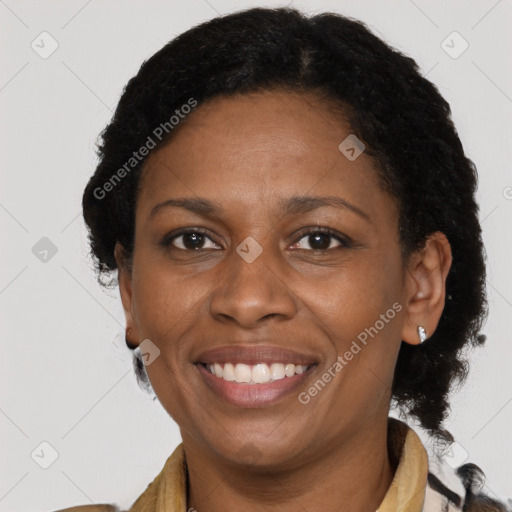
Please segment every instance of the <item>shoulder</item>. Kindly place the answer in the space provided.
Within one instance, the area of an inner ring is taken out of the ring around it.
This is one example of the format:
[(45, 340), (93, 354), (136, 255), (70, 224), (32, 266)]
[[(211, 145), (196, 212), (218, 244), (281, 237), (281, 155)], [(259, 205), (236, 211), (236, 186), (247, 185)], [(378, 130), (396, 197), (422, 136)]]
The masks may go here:
[(104, 504), (91, 504), (87, 505), (75, 506), (63, 509), (56, 510), (55, 512), (123, 512), (118, 507), (114, 505)]
[(76, 506), (57, 510), (53, 512), (147, 512), (154, 511), (157, 503), (159, 503), (159, 497), (163, 492), (168, 498), (168, 495), (175, 495), (177, 502), (176, 510), (182, 510), (185, 505), (182, 505), (182, 500), (186, 501), (186, 483), (187, 473), (186, 468), (185, 455), (182, 442), (180, 443), (166, 461), (163, 468), (146, 488), (146, 489), (127, 510), (121, 510), (116, 504), (93, 504)]
[[(416, 460), (426, 454), (427, 468), (423, 469), (422, 478), (427, 477), (422, 512), (512, 512), (512, 500), (508, 497), (498, 496), (486, 482), (485, 473), (474, 463), (459, 464), (468, 458), (462, 459), (456, 451), (456, 446), (442, 442), (438, 444), (421, 430), (419, 434), (406, 423), (396, 420), (390, 423), (390, 452), (398, 454), (403, 446), (405, 453)], [(400, 454), (401, 459), (407, 455)]]
[(475, 464), (469, 463), (458, 467), (452, 472), (457, 478), (457, 482), (447, 477), (446, 471), (441, 471), (439, 466), (429, 465), (428, 478), (423, 512), (445, 511), (450, 512), (462, 511), (467, 512), (510, 512), (512, 509), (504, 502), (489, 496), (483, 492), (485, 476), (481, 469)]

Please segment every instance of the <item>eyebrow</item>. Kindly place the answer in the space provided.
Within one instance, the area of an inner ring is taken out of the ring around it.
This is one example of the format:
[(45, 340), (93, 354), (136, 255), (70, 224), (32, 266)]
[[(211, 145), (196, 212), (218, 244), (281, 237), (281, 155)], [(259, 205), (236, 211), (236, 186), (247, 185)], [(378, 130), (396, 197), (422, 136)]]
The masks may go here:
[[(280, 200), (279, 205), (284, 214), (289, 215), (296, 215), (305, 213), (321, 207), (330, 206), (350, 210), (371, 223), (371, 219), (369, 215), (358, 207), (339, 197), (335, 196), (295, 196), (290, 198)], [(165, 208), (174, 207), (182, 208), (202, 216), (221, 216), (225, 211), (220, 203), (199, 197), (200, 198), (183, 198), (169, 199), (154, 206), (150, 213), (150, 218), (154, 216)]]

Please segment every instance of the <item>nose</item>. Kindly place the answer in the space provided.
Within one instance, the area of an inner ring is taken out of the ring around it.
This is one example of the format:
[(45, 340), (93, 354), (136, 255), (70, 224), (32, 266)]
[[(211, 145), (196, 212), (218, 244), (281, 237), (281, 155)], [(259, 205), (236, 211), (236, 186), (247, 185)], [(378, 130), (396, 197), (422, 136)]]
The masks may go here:
[(274, 317), (283, 319), (290, 319), (295, 317), (297, 300), (293, 292), (287, 283), (285, 274), (279, 265), (274, 261), (270, 250), (263, 250), (255, 260), (250, 262), (234, 251), (224, 263), (226, 267), (221, 271), (225, 274), (212, 294), (210, 304), (211, 314), (218, 320), (224, 322), (235, 322), (240, 326), (247, 328), (253, 328), (261, 324), (264, 319)]

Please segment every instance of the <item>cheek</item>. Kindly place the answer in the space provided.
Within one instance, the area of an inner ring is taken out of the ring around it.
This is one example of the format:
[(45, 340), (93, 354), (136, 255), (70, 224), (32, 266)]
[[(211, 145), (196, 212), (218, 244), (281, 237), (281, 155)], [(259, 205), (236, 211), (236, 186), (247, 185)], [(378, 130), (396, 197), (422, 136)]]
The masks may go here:
[(356, 258), (349, 264), (334, 271), (327, 279), (323, 279), (307, 292), (319, 316), (329, 318), (329, 323), (340, 324), (350, 329), (356, 329), (373, 324), (400, 296), (400, 274), (397, 266), (386, 257), (377, 258), (369, 254), (360, 258)]
[(183, 302), (179, 301), (172, 282), (166, 280), (164, 275), (158, 274), (153, 274), (149, 275), (143, 273), (133, 280), (133, 297), (137, 323), (140, 337), (153, 339), (155, 343), (161, 342), (163, 333), (171, 329), (183, 314)]
[[(311, 313), (315, 316), (319, 326), (330, 338), (337, 356), (346, 356), (348, 373), (359, 373), (354, 370), (363, 366), (385, 382), (389, 382), (394, 366), (400, 342), (403, 305), (399, 301), (401, 294), (401, 269), (391, 253), (382, 252), (379, 258), (361, 258), (335, 273), (322, 285), (308, 291), (308, 295), (311, 300), (308, 305)], [(365, 376), (360, 372), (357, 378)]]
[[(180, 425), (187, 425), (192, 417), (196, 418), (207, 409), (208, 404), (202, 402), (201, 397), (197, 397), (187, 373), (189, 371), (188, 350), (185, 340), (189, 331), (192, 336), (196, 334), (198, 316), (202, 314), (197, 307), (205, 293), (202, 286), (192, 278), (185, 279), (177, 273), (163, 267), (158, 268), (153, 262), (145, 264), (141, 257), (138, 268), (134, 265), (132, 282), (137, 326), (141, 340), (150, 339), (160, 351), (158, 356), (146, 369), (151, 385), (161, 404), (172, 418)], [(209, 419), (203, 418), (206, 423)], [(195, 397), (194, 401), (189, 399)]]
[(193, 277), (187, 274), (186, 270), (171, 268), (161, 256), (148, 250), (140, 250), (134, 260), (132, 280), (133, 298), (136, 318), (140, 336), (153, 338), (162, 344), (175, 334), (186, 328), (187, 324), (191, 322), (193, 315), (198, 315), (198, 306), (208, 289), (208, 284), (202, 276)]

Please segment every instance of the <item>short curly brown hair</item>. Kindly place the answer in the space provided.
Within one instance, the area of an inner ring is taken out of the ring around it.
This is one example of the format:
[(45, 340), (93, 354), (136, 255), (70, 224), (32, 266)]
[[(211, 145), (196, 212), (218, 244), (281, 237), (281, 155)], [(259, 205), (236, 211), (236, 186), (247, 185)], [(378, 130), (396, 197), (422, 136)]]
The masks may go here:
[[(98, 149), (99, 163), (83, 194), (83, 211), (99, 281), (110, 286), (103, 278), (117, 267), (113, 252), (116, 241), (121, 243), (129, 258), (133, 251), (136, 198), (143, 159), (104, 197), (98, 198), (98, 191), (133, 155), (133, 151), (144, 145), (148, 135), (192, 96), (200, 104), (213, 97), (283, 88), (291, 90), (319, 92), (335, 105), (350, 106), (348, 119), (352, 130), (365, 144), (367, 154), (375, 160), (383, 187), (395, 198), (400, 211), (399, 228), (402, 252), (405, 258), (423, 245), (429, 234), (441, 230), (451, 245), (453, 261), (447, 280), (447, 301), (436, 331), (425, 344), (414, 346), (402, 342), (395, 371), (392, 392), (393, 400), (400, 410), (416, 417), (430, 434), (446, 436), (442, 424), (449, 408), (448, 397), (454, 383), (462, 383), (467, 375), (466, 348), (482, 344), (486, 338), (478, 333), (487, 314), (485, 282), (485, 255), (475, 198), (477, 178), (476, 166), (465, 154), (452, 120), (450, 107), (434, 85), (421, 75), (414, 60), (392, 48), (376, 36), (361, 22), (338, 14), (326, 13), (310, 17), (290, 8), (270, 9), (255, 8), (213, 19), (189, 30), (171, 41), (145, 62), (126, 86), (111, 122), (103, 131)], [(171, 130), (157, 145), (157, 150), (173, 135)]]

